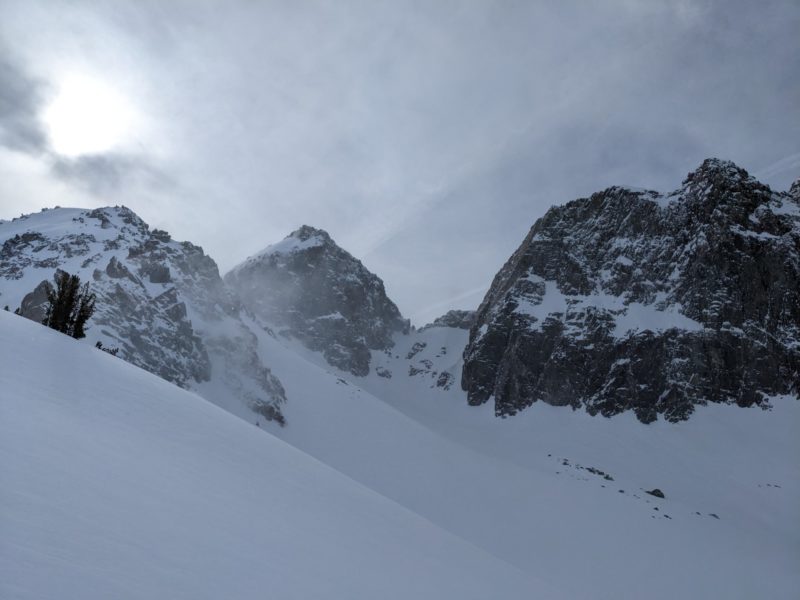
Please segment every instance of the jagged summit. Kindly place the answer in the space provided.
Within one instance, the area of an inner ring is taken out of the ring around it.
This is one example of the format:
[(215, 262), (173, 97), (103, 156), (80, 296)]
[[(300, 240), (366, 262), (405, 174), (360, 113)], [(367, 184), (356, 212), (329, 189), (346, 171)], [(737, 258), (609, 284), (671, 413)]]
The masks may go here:
[(288, 237), (295, 237), (304, 241), (312, 237), (317, 237), (327, 242), (332, 242), (331, 238), (327, 231), (304, 224), (296, 230), (291, 233)]
[(97, 296), (97, 308), (85, 341), (119, 348), (119, 357), (182, 387), (197, 390), (224, 407), (243, 416), (255, 411), (266, 417), (280, 419), (280, 406), (286, 398), (280, 383), (258, 357), (256, 336), (242, 323), (238, 298), (222, 283), (216, 263), (199, 247), (189, 242), (174, 242), (167, 232), (151, 228), (128, 207), (118, 206), (93, 209), (67, 208), (48, 209), (0, 224), (0, 304), (21, 308), (22, 315), (41, 321), (42, 283), (51, 279), (58, 268), (89, 282)]
[(328, 247), (333, 248), (339, 248), (326, 231), (307, 225), (302, 225), (279, 242), (267, 246), (263, 249), (232, 268), (228, 275), (231, 275), (246, 267), (251, 266), (267, 258), (285, 254), (290, 254), (316, 248)]
[(755, 181), (755, 179), (743, 168), (732, 161), (711, 157), (704, 160), (699, 167), (692, 172), (688, 174), (684, 181), (695, 181), (701, 179), (723, 181)]
[(302, 250), (314, 247), (321, 247), (325, 246), (338, 247), (327, 231), (307, 225), (303, 225), (292, 232), (282, 241), (267, 247), (259, 253), (259, 255), (272, 254), (279, 252), (296, 251)]
[(357, 259), (336, 244), (326, 231), (304, 225), (276, 244), (271, 245), (233, 269), (225, 277), (225, 281), (237, 292), (244, 303), (266, 326), (277, 329), (285, 337), (298, 339), (312, 350), (320, 351), (330, 364), (356, 375), (367, 375), (371, 358), (370, 350), (381, 350), (391, 347), (393, 333), (408, 331), (409, 325), (386, 294), (383, 282)]
[(566, 404), (609, 415), (632, 408), (642, 421), (652, 421), (659, 413), (672, 420), (687, 418), (694, 404), (710, 401), (748, 405), (766, 403), (771, 395), (798, 392), (800, 365), (800, 204), (790, 193), (775, 193), (731, 162), (709, 159), (687, 177), (682, 187), (668, 196), (616, 187), (551, 209), (536, 224), (497, 276), (479, 309), (466, 351), (462, 383), (473, 405), (493, 398), (497, 415), (511, 415), (539, 399), (552, 404)]

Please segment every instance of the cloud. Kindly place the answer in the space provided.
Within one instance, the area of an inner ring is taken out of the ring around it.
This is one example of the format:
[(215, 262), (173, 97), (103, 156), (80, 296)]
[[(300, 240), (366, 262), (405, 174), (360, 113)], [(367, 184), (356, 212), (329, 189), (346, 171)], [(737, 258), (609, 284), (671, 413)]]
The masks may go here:
[(46, 82), (29, 74), (17, 60), (0, 44), (0, 146), (9, 150), (36, 157), (55, 179), (98, 197), (107, 197), (118, 195), (126, 188), (138, 190), (145, 189), (155, 189), (166, 190), (174, 187), (174, 180), (154, 164), (152, 157), (126, 152), (114, 152), (68, 157), (59, 154), (52, 149), (41, 117), (46, 101), (49, 87)]
[(44, 85), (26, 74), (20, 67), (11, 60), (11, 55), (1, 43), (0, 45), (0, 145), (13, 150), (34, 154), (43, 152), (47, 147), (47, 136), (38, 117), (43, 102)]
[(113, 197), (120, 194), (126, 187), (137, 189), (146, 188), (169, 189), (174, 187), (175, 182), (158, 168), (148, 162), (146, 158), (123, 154), (105, 153), (103, 154), (87, 155), (71, 158), (56, 155), (51, 165), (52, 173), (58, 178), (66, 182), (80, 186), (95, 196), (104, 197)]
[[(781, 190), (797, 177), (800, 128), (800, 5), (796, 0), (615, 0), (607, 2), (363, 2), (233, 2), (225, 6), (195, 1), (116, 3), (5, 0), (0, 33), (40, 79), (9, 88), (29, 93), (13, 94), (10, 142), (23, 151), (43, 152), (44, 177), (90, 198), (126, 203), (154, 225), (203, 245), (224, 270), (306, 222), (323, 228), (382, 277), (403, 312), (427, 322), (449, 303), (471, 302), (547, 208), (619, 183), (668, 191), (709, 155), (733, 160)], [(69, 159), (48, 153), (36, 117), (45, 89), (39, 81), (55, 84), (69, 70), (88, 73), (119, 91), (147, 118), (133, 143), (112, 154)], [(44, 195), (30, 194), (30, 210), (41, 207)], [(29, 189), (6, 180), (4, 189)]]

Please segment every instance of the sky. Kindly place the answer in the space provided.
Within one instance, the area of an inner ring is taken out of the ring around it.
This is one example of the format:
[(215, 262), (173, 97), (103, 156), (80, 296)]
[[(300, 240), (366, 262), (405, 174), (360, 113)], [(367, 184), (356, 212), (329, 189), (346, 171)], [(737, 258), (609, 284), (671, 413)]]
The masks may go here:
[(403, 314), (419, 326), (451, 308), (476, 308), (497, 272), (535, 222), (550, 207), (619, 184), (670, 192), (708, 156), (731, 159), (777, 190), (787, 189), (800, 173), (800, 2), (728, 0), (484, 1), (211, 1), (61, 2), (0, 0), (0, 219), (49, 207), (127, 205), (153, 226), (200, 245), (218, 262), (222, 273), (305, 223), (322, 228), (381, 278)]

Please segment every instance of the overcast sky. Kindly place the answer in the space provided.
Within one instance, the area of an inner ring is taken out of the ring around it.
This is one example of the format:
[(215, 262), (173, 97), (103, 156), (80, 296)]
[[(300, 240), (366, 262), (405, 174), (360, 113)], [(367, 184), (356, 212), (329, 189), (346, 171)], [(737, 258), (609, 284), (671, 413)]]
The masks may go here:
[(227, 1), (45, 2), (0, 0), (0, 219), (50, 206), (128, 205), (151, 225), (201, 245), (224, 271), (305, 223), (320, 227), (381, 277), (403, 313), (419, 325), (452, 307), (475, 308), (499, 268), (546, 209), (617, 183), (670, 191), (707, 156), (731, 159), (777, 189), (786, 189), (800, 174), (800, 11), (799, 1), (611, 0), (603, 2), (438, 0), (375, 2)]

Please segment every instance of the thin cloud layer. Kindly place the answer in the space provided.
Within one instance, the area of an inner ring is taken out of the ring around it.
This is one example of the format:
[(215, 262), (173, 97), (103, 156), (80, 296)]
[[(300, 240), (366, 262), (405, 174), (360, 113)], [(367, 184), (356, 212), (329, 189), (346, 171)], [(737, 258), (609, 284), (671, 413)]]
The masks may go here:
[[(145, 2), (131, 3), (6, 3), (0, 34), (19, 60), (0, 68), (0, 78), (19, 82), (3, 89), (0, 121), (6, 146), (16, 152), (43, 153), (47, 176), (36, 189), (68, 183), (88, 203), (127, 203), (152, 224), (199, 243), (226, 269), (306, 222), (325, 229), (382, 277), (403, 312), (420, 325), (451, 306), (474, 307), (495, 273), (532, 224), (549, 207), (618, 183), (668, 190), (709, 155), (732, 159), (781, 190), (797, 178), (800, 131), (800, 6), (791, 1), (711, 1), (575, 3), (490, 2), (482, 3), (409, 2), (271, 3)], [(88, 73), (121, 91), (149, 121), (126, 146), (105, 154), (68, 158), (53, 155), (37, 125), (47, 95), (66, 72)], [(32, 211), (53, 202), (52, 197), (23, 198)]]

